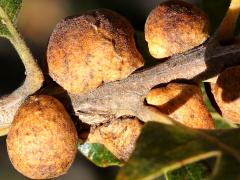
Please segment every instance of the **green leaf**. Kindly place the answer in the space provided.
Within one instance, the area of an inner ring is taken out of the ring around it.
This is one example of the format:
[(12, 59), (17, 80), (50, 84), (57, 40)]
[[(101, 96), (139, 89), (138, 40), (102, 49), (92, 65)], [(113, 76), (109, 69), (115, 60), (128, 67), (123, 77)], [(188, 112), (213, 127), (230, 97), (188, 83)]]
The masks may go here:
[(211, 112), (211, 116), (212, 116), (215, 122), (216, 128), (219, 129), (233, 128), (237, 128), (237, 125), (233, 124), (230, 124), (230, 122), (227, 122), (219, 113), (215, 112)]
[(22, 1), (23, 0), (0, 0), (0, 36), (7, 37), (11, 36), (6, 25), (6, 23), (9, 19), (13, 24), (17, 24), (16, 23), (17, 16), (21, 7)]
[(208, 130), (198, 130), (180, 126), (174, 126), (156, 123), (157, 122), (149, 122), (144, 127), (142, 133), (139, 137), (135, 151), (127, 164), (120, 171), (118, 178), (119, 180), (126, 179), (155, 179), (170, 171), (177, 169), (191, 163), (214, 157), (216, 158), (216, 163), (214, 167), (213, 172), (209, 178), (214, 180), (239, 179), (240, 175), (240, 129)]
[(187, 165), (181, 168), (167, 173), (165, 176), (167, 180), (202, 180), (206, 179), (209, 174), (209, 170), (205, 164), (200, 162), (196, 162), (198, 163), (192, 163), (194, 164)]
[(83, 143), (85, 144), (80, 144), (78, 145), (78, 149), (85, 157), (91, 161), (96, 165), (100, 167), (116, 166), (120, 166), (124, 163), (123, 162), (117, 159), (104, 145), (95, 143)]

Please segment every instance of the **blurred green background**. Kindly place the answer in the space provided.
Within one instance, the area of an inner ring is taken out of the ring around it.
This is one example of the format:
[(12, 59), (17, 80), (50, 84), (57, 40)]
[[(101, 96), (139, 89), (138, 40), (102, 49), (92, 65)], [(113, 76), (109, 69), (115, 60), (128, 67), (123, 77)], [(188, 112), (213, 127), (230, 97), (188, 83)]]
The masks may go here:
[[(20, 13), (18, 21), (18, 28), (32, 51), (33, 55), (38, 61), (42, 68), (46, 74), (45, 57), (45, 53), (50, 35), (57, 22), (64, 17), (72, 15), (76, 15), (85, 11), (98, 8), (107, 8), (117, 12), (128, 18), (135, 28), (136, 30), (143, 31), (146, 18), (150, 11), (162, 1), (160, 0), (81, 0), (23, 0), (23, 6)], [(4, 39), (0, 38), (0, 80), (1, 84), (0, 91), (0, 95), (8, 94), (19, 86), (23, 82), (25, 77), (24, 72), (24, 68), (17, 54), (8, 41)], [(117, 172), (118, 168), (98, 168), (79, 154), (78, 155), (73, 165), (67, 175), (62, 176), (56, 179), (68, 179), (75, 180), (79, 179), (88, 180), (103, 179), (105, 180), (114, 178)], [(13, 168), (9, 160), (6, 150), (5, 137), (0, 137), (0, 180), (18, 180), (27, 179), (20, 174), (15, 170)], [(193, 3), (197, 3), (197, 0), (192, 1)]]

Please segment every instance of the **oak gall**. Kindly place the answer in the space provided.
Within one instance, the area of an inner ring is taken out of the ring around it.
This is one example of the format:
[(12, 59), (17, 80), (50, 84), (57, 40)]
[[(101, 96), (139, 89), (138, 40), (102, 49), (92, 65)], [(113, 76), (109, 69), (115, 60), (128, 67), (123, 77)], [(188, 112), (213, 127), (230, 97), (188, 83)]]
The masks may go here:
[(7, 139), (7, 148), (9, 157), (16, 170), (28, 177), (34, 179), (47, 179), (57, 177), (67, 172), (75, 157), (77, 150), (77, 133), (74, 125), (70, 117), (61, 103), (56, 99), (50, 96), (41, 95), (39, 96), (32, 96), (20, 107), (11, 126)]
[(125, 78), (137, 69), (143, 66), (144, 62), (142, 57), (136, 47), (134, 37), (134, 30), (130, 23), (124, 17), (112, 11), (103, 9), (101, 10), (95, 10), (84, 13), (79, 16), (66, 18), (57, 24), (50, 38), (47, 51), (47, 59), (50, 76), (59, 84), (68, 91), (75, 94), (91, 91), (104, 83)]
[(154, 9), (150, 13), (145, 24), (145, 38), (148, 43), (150, 54), (154, 57), (159, 59), (171, 56), (178, 53), (181, 53), (188, 50), (200, 45), (208, 39), (210, 31), (209, 21), (208, 18), (204, 12), (193, 5), (180, 0), (170, 0), (162, 3)]

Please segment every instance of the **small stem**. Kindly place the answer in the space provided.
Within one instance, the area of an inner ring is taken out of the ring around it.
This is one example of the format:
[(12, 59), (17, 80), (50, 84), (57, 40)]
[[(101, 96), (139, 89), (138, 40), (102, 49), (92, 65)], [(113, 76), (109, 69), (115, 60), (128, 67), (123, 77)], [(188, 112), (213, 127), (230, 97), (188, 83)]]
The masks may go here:
[(4, 23), (8, 30), (10, 34), (8, 38), (18, 53), (25, 67), (26, 73), (26, 79), (23, 86), (21, 87), (27, 87), (26, 91), (22, 92), (23, 93), (31, 94), (38, 90), (41, 86), (44, 78), (42, 72), (39, 67), (32, 55), (24, 40), (21, 38), (20, 34), (19, 34), (9, 18), (1, 7), (0, 8), (0, 17), (2, 18), (2, 22)]
[(25, 67), (26, 73), (26, 78), (22, 86), (21, 86), (9, 95), (1, 97), (0, 98), (0, 136), (6, 133), (13, 119), (16, 112), (24, 100), (30, 95), (39, 90), (42, 85), (44, 78), (42, 72), (37, 63), (33, 57), (30, 51), (27, 47), (25, 42), (15, 28), (8, 16), (0, 6), (0, 14), (1, 22), (5, 25), (7, 30), (8, 30), (8, 34), (3, 37), (8, 38), (18, 53)]
[(220, 26), (218, 34), (218, 40), (221, 42), (228, 42), (232, 40), (233, 40), (234, 36), (234, 32), (236, 27), (236, 25), (240, 12), (240, 0), (232, 0), (225, 16)]

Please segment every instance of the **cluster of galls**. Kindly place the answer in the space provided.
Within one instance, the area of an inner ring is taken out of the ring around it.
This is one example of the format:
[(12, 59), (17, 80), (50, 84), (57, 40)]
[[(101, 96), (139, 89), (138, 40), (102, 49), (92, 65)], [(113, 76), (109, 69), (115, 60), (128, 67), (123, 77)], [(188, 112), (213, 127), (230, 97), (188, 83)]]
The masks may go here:
[[(122, 16), (109, 10), (96, 10), (84, 13), (79, 16), (67, 18), (58, 23), (50, 39), (47, 51), (47, 61), (50, 75), (55, 81), (69, 92), (75, 94), (88, 92), (107, 82), (118, 80), (125, 78), (137, 69), (144, 65), (143, 59), (136, 47), (134, 37), (134, 30), (130, 23)], [(29, 98), (21, 107), (16, 115), (7, 138), (7, 144), (9, 156), (15, 168), (27, 177), (37, 179), (43, 179), (56, 177), (65, 173), (73, 162), (76, 154), (78, 137), (73, 122), (61, 103), (53, 97), (40, 95)], [(204, 12), (190, 4), (180, 1), (168, 1), (161, 4), (150, 13), (145, 25), (145, 36), (150, 52), (154, 58), (165, 58), (186, 51), (202, 44), (209, 36), (209, 21)], [(146, 99), (148, 104), (155, 106), (158, 110), (185, 125), (193, 128), (214, 129), (214, 122), (203, 101), (202, 95), (198, 85), (189, 84), (170, 83), (164, 87), (151, 90)], [(126, 161), (134, 149), (136, 141), (141, 131), (144, 122), (136, 118), (123, 118), (114, 120), (106, 124), (91, 127), (87, 142), (104, 144), (110, 151), (120, 159)], [(217, 83), (213, 88), (214, 95), (225, 117), (238, 123), (240, 113), (232, 106), (239, 107), (239, 97), (240, 87), (236, 86), (236, 82), (239, 82), (239, 67), (234, 67), (224, 72), (219, 78)]]

